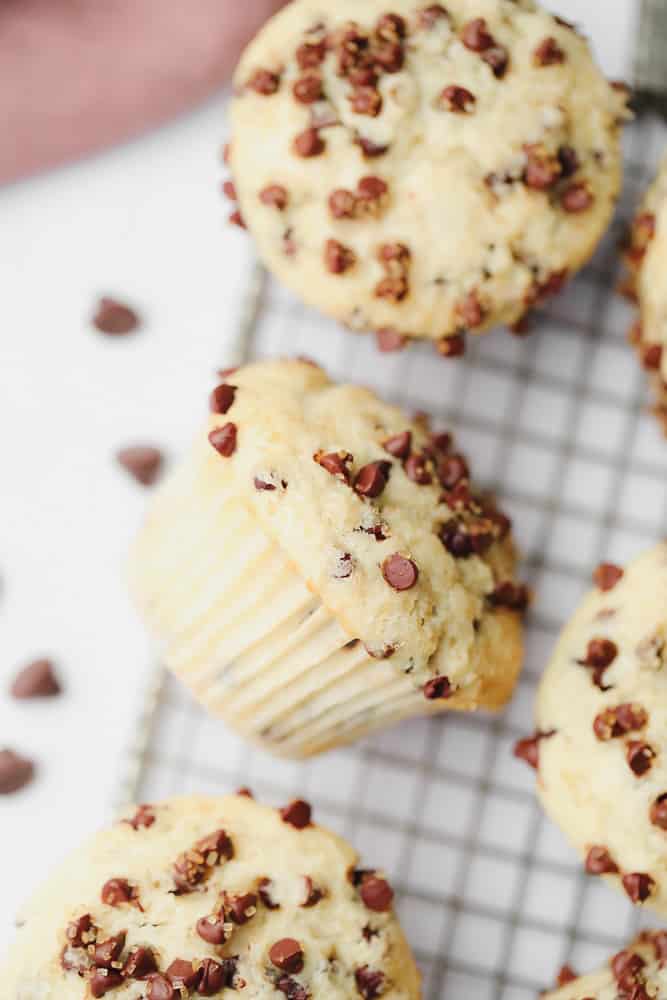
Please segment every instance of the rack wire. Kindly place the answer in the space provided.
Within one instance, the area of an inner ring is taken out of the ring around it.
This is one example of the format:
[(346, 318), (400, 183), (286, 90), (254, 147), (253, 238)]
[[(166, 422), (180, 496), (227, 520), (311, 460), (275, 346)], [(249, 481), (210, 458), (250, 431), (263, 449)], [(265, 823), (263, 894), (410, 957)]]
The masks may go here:
[(178, 684), (159, 669), (151, 680), (120, 799), (147, 801), (182, 792), (222, 793), (247, 784), (265, 801), (280, 804), (297, 793), (312, 801), (317, 820), (348, 837), (370, 863), (385, 869), (398, 891), (400, 915), (424, 974), (424, 1000), (527, 1000), (554, 982), (558, 968), (566, 962), (583, 971), (593, 967), (631, 937), (641, 922), (637, 911), (618, 894), (582, 873), (580, 862), (536, 804), (533, 773), (511, 755), (515, 739), (531, 730), (535, 688), (558, 632), (587, 587), (593, 566), (604, 559), (624, 562), (667, 534), (667, 445), (647, 410), (644, 379), (625, 339), (633, 309), (614, 292), (619, 274), (618, 242), (659, 157), (667, 131), (657, 119), (642, 118), (626, 134), (626, 185), (616, 222), (590, 266), (536, 318), (534, 336), (519, 339), (500, 332), (478, 339), (462, 362), (437, 361), (426, 344), (397, 355), (377, 355), (371, 338), (352, 335), (306, 309), (256, 268), (250, 281), (238, 339), (220, 362), (230, 365), (254, 357), (305, 354), (318, 360), (334, 378), (364, 382), (408, 409), (429, 411), (438, 424), (453, 429), (460, 446), (472, 457), (479, 480), (494, 490), (512, 517), (524, 556), (524, 574), (537, 596), (527, 622), (527, 663), (514, 700), (501, 716), (457, 715), (407, 723), (354, 746), (302, 763), (279, 761), (243, 744), (219, 722), (207, 717)]

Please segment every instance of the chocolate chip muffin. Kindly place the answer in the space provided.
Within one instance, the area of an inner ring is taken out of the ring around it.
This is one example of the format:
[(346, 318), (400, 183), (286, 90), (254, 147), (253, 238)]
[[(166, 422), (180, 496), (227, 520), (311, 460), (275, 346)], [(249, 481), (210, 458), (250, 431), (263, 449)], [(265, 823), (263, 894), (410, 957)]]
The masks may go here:
[(510, 697), (521, 663), (521, 613), (528, 596), (514, 578), (514, 554), (508, 519), (471, 485), (469, 465), (447, 433), (431, 434), (424, 421), (414, 420), (361, 387), (334, 385), (320, 368), (308, 362), (268, 361), (237, 370), (212, 392), (210, 424), (181, 468), (156, 496), (132, 559), (133, 590), (150, 626), (163, 643), (166, 661), (210, 711), (222, 717), (244, 735), (285, 756), (304, 756), (349, 741), (404, 717), (450, 709), (498, 708)]
[(635, 942), (611, 958), (607, 966), (598, 972), (578, 978), (573, 976), (561, 989), (543, 995), (546, 1000), (627, 1000), (658, 1000), (662, 997), (667, 997), (667, 931), (647, 932), (642, 933)]
[(626, 91), (610, 86), (594, 64), (587, 42), (568, 24), (527, 0), (451, 0), (441, 5), (411, 0), (340, 0), (334, 5), (315, 0), (295, 0), (267, 24), (242, 56), (236, 75), (229, 160), (240, 211), (266, 265), (302, 298), (356, 330), (376, 330), (385, 349), (399, 347), (408, 337), (434, 340), (444, 356), (462, 353), (464, 331), (482, 332), (497, 323), (515, 324), (529, 308), (556, 291), (587, 261), (609, 222), (620, 185), (619, 121), (625, 116)]
[(87, 1000), (106, 996), (111, 1000), (182, 1000), (186, 997), (248, 996), (260, 1000), (345, 1000), (383, 998), (387, 1000), (420, 1000), (419, 974), (392, 908), (393, 890), (380, 871), (358, 869), (357, 856), (347, 843), (312, 823), (309, 804), (296, 800), (280, 811), (261, 806), (242, 794), (221, 799), (205, 798), (174, 799), (157, 806), (142, 806), (121, 822), (93, 838), (61, 867), (37, 894), (21, 916), (18, 934), (1, 975), (6, 1000)]
[(639, 305), (639, 318), (630, 331), (630, 339), (637, 349), (643, 367), (648, 371), (656, 396), (655, 412), (667, 434), (667, 323), (667, 284), (665, 277), (667, 266), (667, 157), (665, 157), (657, 177), (647, 193), (641, 207), (634, 220), (624, 257), (630, 271), (629, 292)]
[(667, 915), (667, 878), (664, 865), (667, 831), (667, 545), (661, 544), (624, 569), (610, 564), (601, 565), (595, 573), (595, 590), (585, 598), (561, 637), (541, 685), (537, 707), (537, 734), (517, 745), (516, 752), (538, 769), (538, 793), (547, 812), (582, 853), (587, 873), (603, 877), (623, 891), (634, 904), (646, 904)]

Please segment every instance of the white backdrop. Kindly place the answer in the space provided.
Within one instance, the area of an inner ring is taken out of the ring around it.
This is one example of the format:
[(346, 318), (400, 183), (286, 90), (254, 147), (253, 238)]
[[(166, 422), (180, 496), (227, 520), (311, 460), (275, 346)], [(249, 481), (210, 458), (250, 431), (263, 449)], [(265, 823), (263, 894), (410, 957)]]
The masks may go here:
[[(34, 757), (40, 766), (36, 782), (21, 794), (0, 799), (0, 847), (5, 860), (0, 905), (0, 940), (7, 938), (17, 905), (59, 857), (107, 818), (151, 658), (150, 646), (128, 602), (123, 583), (123, 560), (145, 505), (146, 494), (114, 465), (115, 448), (138, 441), (156, 443), (175, 456), (186, 445), (202, 418), (215, 367), (224, 360), (224, 343), (234, 326), (251, 252), (246, 236), (226, 226), (219, 151), (226, 134), (224, 96), (188, 118), (105, 156), (0, 191), (0, 742)], [(583, 6), (576, 0), (551, 5), (586, 26), (608, 74), (628, 77), (637, 0)], [(5, 690), (17, 667), (40, 654), (54, 657), (67, 690), (62, 698), (44, 704), (11, 702)], [(87, 322), (96, 297), (107, 293), (131, 301), (145, 318), (145, 328), (133, 338), (104, 339)]]

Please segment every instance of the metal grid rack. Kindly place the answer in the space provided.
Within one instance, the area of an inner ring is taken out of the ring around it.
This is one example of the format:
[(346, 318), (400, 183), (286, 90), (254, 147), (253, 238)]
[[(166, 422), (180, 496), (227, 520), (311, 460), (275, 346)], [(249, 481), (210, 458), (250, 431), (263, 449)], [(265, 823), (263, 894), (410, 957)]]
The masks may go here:
[(604, 558), (623, 562), (667, 533), (667, 445), (646, 410), (644, 379), (625, 339), (633, 310), (614, 292), (619, 270), (617, 243), (665, 143), (665, 128), (647, 118), (628, 130), (626, 189), (617, 221), (593, 262), (568, 290), (539, 315), (534, 336), (520, 339), (498, 332), (475, 342), (463, 362), (437, 361), (427, 345), (398, 355), (377, 355), (371, 338), (350, 334), (310, 312), (256, 271), (235, 356), (219, 359), (228, 365), (246, 357), (305, 354), (318, 359), (335, 378), (366, 382), (402, 406), (431, 412), (438, 423), (453, 429), (462, 448), (471, 455), (479, 480), (495, 490), (512, 516), (525, 559), (524, 573), (537, 595), (527, 623), (527, 663), (514, 700), (500, 717), (455, 715), (405, 724), (352, 747), (303, 763), (279, 761), (248, 747), (197, 707), (181, 687), (159, 671), (154, 677), (129, 762), (123, 797), (146, 800), (187, 792), (219, 793), (249, 784), (262, 800), (278, 804), (299, 793), (314, 802), (316, 819), (349, 837), (368, 861), (385, 869), (398, 890), (400, 915), (424, 973), (424, 1000), (526, 1000), (554, 982), (557, 969), (566, 961), (582, 971), (594, 967), (635, 932), (639, 914), (619, 895), (582, 873), (579, 861), (536, 804), (533, 773), (511, 755), (513, 741), (531, 729), (535, 687), (560, 628), (587, 586), (592, 568)]

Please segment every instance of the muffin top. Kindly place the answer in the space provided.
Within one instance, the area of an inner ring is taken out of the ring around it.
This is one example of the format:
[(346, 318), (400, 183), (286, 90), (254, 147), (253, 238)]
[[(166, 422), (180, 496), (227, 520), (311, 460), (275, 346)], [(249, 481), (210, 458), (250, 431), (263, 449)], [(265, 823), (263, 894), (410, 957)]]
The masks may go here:
[(624, 569), (606, 563), (595, 572), (596, 590), (585, 598), (561, 637), (540, 688), (537, 711), (538, 736), (533, 761), (539, 764), (538, 790), (546, 810), (584, 854), (587, 872), (609, 878), (635, 903), (645, 903), (667, 914), (667, 881), (664, 861), (667, 839), (667, 547), (663, 543)]
[(493, 622), (499, 630), (497, 638), (511, 647), (513, 660), (521, 657), (517, 612), (526, 602), (525, 590), (513, 581), (514, 556), (508, 519), (471, 487), (467, 460), (455, 451), (449, 434), (431, 434), (423, 421), (411, 419), (364, 388), (333, 384), (319, 367), (307, 362), (270, 361), (236, 370), (213, 394), (210, 440), (239, 494), (353, 640), (361, 640), (374, 658), (389, 659), (431, 698), (449, 697), (476, 678), (481, 645)]
[(275, 1000), (282, 995), (290, 1000), (369, 1000), (381, 996), (391, 1000), (419, 1000), (419, 977), (407, 944), (392, 911), (392, 889), (380, 873), (356, 868), (357, 855), (344, 841), (311, 823), (309, 805), (298, 799), (279, 811), (264, 807), (241, 794), (225, 798), (183, 798), (133, 810), (122, 822), (101, 833), (73, 855), (37, 894), (20, 918), (18, 938), (11, 946), (3, 977), (6, 1000), (81, 1000), (105, 996), (122, 1000), (183, 1000), (184, 996), (231, 997), (234, 993), (262, 1000)]
[(625, 113), (626, 93), (609, 85), (594, 64), (587, 42), (569, 25), (526, 0), (451, 0), (442, 5), (406, 0), (337, 0), (293, 0), (265, 26), (243, 55), (235, 77), (230, 164), (241, 212), (267, 265), (307, 301), (354, 328), (381, 331), (388, 337), (423, 337), (441, 341), (442, 353), (459, 354), (463, 330), (481, 331), (498, 322), (514, 322), (534, 303), (554, 291), (588, 258), (609, 220), (620, 182), (618, 123)]
[(634, 220), (629, 245), (626, 251), (626, 259), (633, 273), (634, 289), (640, 308), (640, 322), (634, 332), (642, 361), (646, 368), (660, 377), (663, 384), (667, 381), (667, 353), (664, 349), (667, 344), (667, 282), (664, 277), (667, 272), (667, 155), (655, 180), (649, 189)]
[(632, 1000), (656, 1000), (667, 996), (667, 932), (650, 932), (646, 931), (628, 947), (615, 955), (604, 969), (590, 975), (574, 979), (558, 991), (543, 994), (544, 1000), (618, 1000), (623, 997)]

